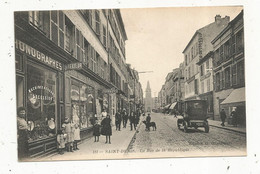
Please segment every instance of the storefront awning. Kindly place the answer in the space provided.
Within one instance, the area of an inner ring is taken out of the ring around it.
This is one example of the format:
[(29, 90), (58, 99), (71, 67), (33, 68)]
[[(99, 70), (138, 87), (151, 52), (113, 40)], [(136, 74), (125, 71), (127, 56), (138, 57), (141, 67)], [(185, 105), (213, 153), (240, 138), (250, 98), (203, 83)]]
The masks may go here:
[(177, 102), (173, 102), (175, 103), (172, 103), (169, 109), (174, 109), (175, 105), (176, 107)]
[(228, 104), (241, 102), (245, 102), (245, 87), (237, 89), (234, 89), (230, 94), (221, 104)]
[(171, 104), (169, 104), (164, 107), (166, 109), (168, 109)]

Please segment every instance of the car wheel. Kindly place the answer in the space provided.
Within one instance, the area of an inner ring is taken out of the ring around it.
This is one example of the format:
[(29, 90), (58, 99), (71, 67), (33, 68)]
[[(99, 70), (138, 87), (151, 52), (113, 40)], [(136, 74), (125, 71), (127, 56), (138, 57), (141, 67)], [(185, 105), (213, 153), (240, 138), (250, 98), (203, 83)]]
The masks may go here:
[(188, 131), (188, 125), (186, 121), (184, 121), (183, 125), (184, 123), (184, 132), (187, 133)]
[(180, 128), (180, 122), (181, 122), (178, 118), (177, 122), (177, 126), (179, 130)]
[(209, 131), (209, 126), (207, 125), (204, 126), (205, 130), (205, 133), (208, 133)]

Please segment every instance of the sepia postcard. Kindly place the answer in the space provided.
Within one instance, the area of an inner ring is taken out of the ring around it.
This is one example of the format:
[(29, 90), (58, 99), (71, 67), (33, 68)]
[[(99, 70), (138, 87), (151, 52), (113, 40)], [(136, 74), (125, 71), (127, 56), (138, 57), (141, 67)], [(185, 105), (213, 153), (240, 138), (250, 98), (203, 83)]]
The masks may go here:
[(245, 55), (244, 13), (243, 6), (214, 6), (210, 7), (172, 7), (105, 9), (86, 9), (14, 11), (14, 36), (17, 120), (17, 154), (19, 162), (32, 161), (132, 159), (158, 158), (197, 157), (230, 157), (247, 156), (246, 100)]

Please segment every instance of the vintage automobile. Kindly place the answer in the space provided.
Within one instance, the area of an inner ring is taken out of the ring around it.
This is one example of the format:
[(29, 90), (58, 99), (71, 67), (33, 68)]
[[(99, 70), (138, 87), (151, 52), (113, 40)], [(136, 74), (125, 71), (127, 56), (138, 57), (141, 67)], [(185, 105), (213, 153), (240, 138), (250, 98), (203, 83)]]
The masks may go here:
[(188, 101), (183, 101), (181, 104), (181, 111), (178, 111), (182, 113), (182, 115), (180, 116), (178, 116), (177, 125), (179, 130), (180, 129), (182, 125), (183, 128), (185, 133), (188, 132), (188, 128), (192, 128), (192, 127), (196, 129), (199, 127), (204, 127), (206, 133), (210, 132), (209, 131), (209, 127), (207, 119), (208, 119), (207, 114), (207, 104), (206, 100), (186, 100)]

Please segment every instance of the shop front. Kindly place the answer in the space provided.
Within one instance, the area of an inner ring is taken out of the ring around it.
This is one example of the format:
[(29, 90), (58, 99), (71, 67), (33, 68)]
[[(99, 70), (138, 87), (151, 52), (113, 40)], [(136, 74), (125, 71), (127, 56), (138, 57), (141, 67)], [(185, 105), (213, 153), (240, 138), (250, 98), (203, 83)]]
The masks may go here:
[(74, 122), (78, 122), (80, 126), (80, 135), (81, 139), (85, 139), (91, 136), (92, 129), (95, 121), (97, 119), (101, 122), (101, 113), (103, 109), (107, 109), (107, 112), (109, 112), (109, 99), (108, 95), (103, 92), (106, 88), (102, 85), (92, 79), (85, 74), (83, 69), (79, 70), (67, 70), (65, 73), (65, 89), (65, 98), (66, 108), (65, 115), (70, 118)]
[(48, 52), (44, 51), (39, 48), (36, 48), (20, 40), (16, 39), (15, 43), (16, 47), (15, 53), (16, 65), (16, 85), (17, 103), (17, 107), (26, 107), (26, 120), (28, 124), (28, 149), (28, 156), (31, 157), (40, 156), (44, 154), (50, 153), (56, 150), (56, 137), (57, 129), (60, 125), (60, 116), (63, 112), (63, 107), (60, 103), (63, 99), (63, 94), (59, 92), (62, 88), (63, 74), (63, 64), (54, 58), (49, 56)]
[[(235, 121), (239, 126), (246, 127), (246, 119), (245, 94), (245, 87), (241, 87), (243, 88), (234, 89), (226, 99), (221, 102), (221, 108), (225, 109), (227, 116), (227, 120), (228, 124), (234, 124)], [(233, 112), (234, 110), (236, 113), (236, 118), (233, 117), (231, 113)]]
[(92, 128), (93, 124), (93, 119), (95, 112), (95, 99), (94, 101), (95, 92), (94, 87), (93, 87), (75, 79), (71, 78), (71, 92), (70, 90), (71, 96), (71, 118), (74, 123), (79, 123), (79, 127), (81, 131), (81, 138), (83, 139), (87, 137), (83, 135), (88, 133), (89, 128)]

